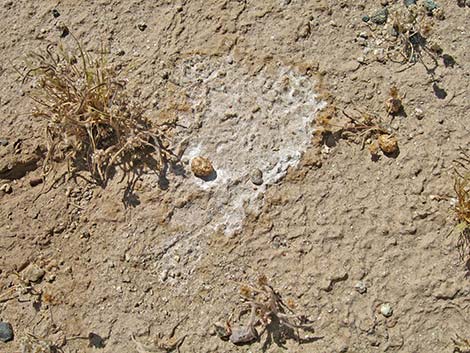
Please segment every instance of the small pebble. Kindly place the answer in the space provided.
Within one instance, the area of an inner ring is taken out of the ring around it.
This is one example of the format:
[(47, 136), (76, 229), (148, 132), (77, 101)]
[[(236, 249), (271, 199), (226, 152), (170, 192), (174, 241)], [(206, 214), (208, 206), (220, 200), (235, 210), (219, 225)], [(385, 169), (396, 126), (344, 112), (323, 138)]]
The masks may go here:
[(418, 120), (422, 120), (424, 118), (424, 114), (423, 110), (419, 108), (415, 108), (415, 116)]
[(368, 21), (369, 23), (370, 17), (367, 15), (366, 15), (362, 17), (362, 21), (367, 23)]
[(381, 314), (386, 317), (388, 317), (392, 316), (393, 312), (393, 310), (390, 304), (389, 303), (385, 303), (381, 305), (380, 310)]
[(386, 134), (383, 134), (378, 137), (378, 143), (381, 150), (386, 154), (392, 154), (397, 153), (399, 149), (397, 140), (394, 136)]
[(408, 6), (415, 5), (416, 5), (416, 0), (404, 0), (404, 2), (405, 6), (410, 7)]
[(43, 178), (33, 178), (35, 179), (31, 179), (29, 182), (32, 187), (34, 187), (43, 183)]
[(51, 11), (54, 18), (56, 18), (60, 16), (60, 14), (58, 10), (56, 9), (54, 9)]
[(144, 23), (141, 23), (137, 25), (137, 26), (140, 31), (144, 31), (147, 27), (148, 26)]
[(3, 193), (9, 194), (13, 191), (11, 185), (9, 184), (4, 184), (0, 187), (0, 191), (5, 192)]
[(13, 330), (11, 324), (7, 322), (0, 322), (0, 341), (5, 342), (7, 342), (13, 340), (14, 336)]
[(259, 185), (263, 184), (263, 174), (261, 170), (256, 168), (256, 169), (253, 170), (250, 175), (251, 182), (255, 185)]
[(210, 176), (214, 173), (214, 169), (209, 159), (204, 157), (199, 156), (192, 159), (191, 164), (191, 169), (193, 173), (196, 177), (202, 178), (206, 178)]
[(374, 15), (370, 17), (371, 22), (378, 25), (382, 25), (386, 23), (388, 18), (388, 9), (385, 7), (375, 13)]
[(45, 271), (35, 264), (30, 264), (24, 271), (22, 275), (23, 275), (23, 279), (28, 282), (38, 282), (42, 279), (45, 274)]
[(367, 292), (367, 288), (365, 283), (362, 281), (360, 281), (356, 283), (355, 288), (358, 293), (363, 294)]
[(424, 0), (424, 6), (428, 13), (432, 14), (432, 11), (438, 8), (438, 5), (432, 0)]
[(365, 32), (360, 32), (358, 36), (361, 38), (368, 39), (368, 34)]
[(9, 143), (7, 139), (0, 138), (0, 146), (7, 146), (8, 144)]

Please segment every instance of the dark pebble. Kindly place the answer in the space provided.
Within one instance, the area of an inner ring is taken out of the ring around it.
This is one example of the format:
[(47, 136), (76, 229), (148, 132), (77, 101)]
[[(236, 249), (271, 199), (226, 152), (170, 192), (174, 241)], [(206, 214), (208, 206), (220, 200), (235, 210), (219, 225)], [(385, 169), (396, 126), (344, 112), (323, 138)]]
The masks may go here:
[(144, 23), (140, 23), (142, 24), (138, 24), (137, 26), (140, 31), (144, 31), (147, 27), (148, 26)]
[(378, 25), (382, 25), (386, 23), (387, 22), (388, 14), (388, 10), (386, 7), (378, 11), (370, 18), (371, 22), (372, 22)]
[(41, 178), (33, 178), (35, 179), (31, 179), (29, 182), (32, 187), (34, 187), (43, 183), (43, 179)]
[(56, 26), (59, 31), (61, 32), (60, 37), (63, 38), (64, 38), (70, 34), (68, 33), (70, 33), (68, 28), (63, 22), (59, 21)]
[(404, 3), (407, 7), (412, 5), (416, 5), (416, 0), (404, 0)]
[(0, 322), (0, 341), (7, 342), (13, 340), (14, 336), (13, 330), (11, 324), (7, 322)]
[(438, 5), (432, 0), (425, 0), (424, 2), (424, 6), (428, 13), (432, 13), (432, 11), (438, 8)]
[(53, 9), (52, 12), (53, 17), (56, 18), (60, 16), (60, 14), (58, 10), (57, 9)]
[(364, 22), (368, 22), (370, 19), (371, 18), (367, 15), (366, 15), (362, 17), (362, 21)]

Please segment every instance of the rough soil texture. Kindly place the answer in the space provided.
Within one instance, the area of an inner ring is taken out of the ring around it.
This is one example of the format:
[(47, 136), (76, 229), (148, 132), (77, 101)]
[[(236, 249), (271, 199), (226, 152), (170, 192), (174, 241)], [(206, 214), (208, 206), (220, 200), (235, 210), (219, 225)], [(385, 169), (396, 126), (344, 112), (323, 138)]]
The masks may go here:
[[(470, 338), (470, 284), (466, 264), (459, 259), (455, 234), (448, 235), (455, 223), (452, 214), (453, 162), (470, 141), (470, 54), (469, 7), (459, 7), (457, 1), (439, 0), (446, 18), (436, 21), (431, 37), (447, 55), (431, 73), (419, 62), (409, 68), (384, 58), (379, 37), (361, 19), (382, 7), (375, 1), (269, 0), (116, 1), (2, 1), (0, 8), (0, 117), (0, 137), (9, 143), (0, 147), (0, 178), (12, 188), (12, 193), (0, 192), (0, 320), (12, 323), (16, 339), (0, 345), (0, 352), (33, 352), (37, 347), (54, 345), (66, 352), (138, 352), (135, 342), (164, 344), (177, 322), (173, 340), (185, 336), (180, 352), (453, 352), (455, 335)], [(70, 35), (61, 38), (64, 23), (88, 50), (96, 51), (103, 42), (110, 50), (111, 61), (131, 65), (128, 87), (155, 119), (180, 118), (173, 142), (182, 150), (182, 166), (163, 175), (147, 174), (141, 177), (132, 194), (126, 193), (126, 183), (114, 178), (105, 189), (79, 179), (32, 187), (30, 182), (40, 177), (43, 157), (37, 147), (44, 144), (44, 122), (28, 115), (33, 106), (14, 67), (22, 69), (26, 53), (53, 44), (75, 45)], [(299, 311), (314, 322), (315, 333), (300, 331), (301, 341), (264, 335), (250, 345), (237, 346), (216, 336), (213, 324), (235, 318), (240, 307), (239, 284), (252, 282), (263, 273), (284, 299), (293, 298)], [(362, 145), (340, 138), (319, 146), (312, 142), (316, 114), (324, 105), (337, 107), (337, 111), (358, 109), (379, 115), (389, 123), (399, 143), (399, 154), (374, 160)], [(190, 160), (198, 154), (210, 159), (218, 175), (203, 182), (191, 173)], [(404, 114), (389, 118), (384, 104), (393, 83), (403, 96)], [(14, 296), (21, 283), (15, 271), (23, 278), (38, 278), (32, 288), (43, 296), (24, 291)], [(379, 310), (388, 302), (394, 312), (387, 318)], [(391, 7), (403, 7), (402, 1), (390, 1)]]

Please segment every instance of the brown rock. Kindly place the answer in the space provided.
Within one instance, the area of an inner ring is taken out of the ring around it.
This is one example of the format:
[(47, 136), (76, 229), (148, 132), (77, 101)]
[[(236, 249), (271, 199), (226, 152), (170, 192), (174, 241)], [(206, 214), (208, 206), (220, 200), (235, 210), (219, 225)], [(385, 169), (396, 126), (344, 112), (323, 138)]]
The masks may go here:
[(191, 169), (195, 176), (202, 178), (206, 178), (210, 176), (214, 171), (214, 169), (209, 159), (199, 156), (192, 159), (191, 164)]
[(378, 143), (381, 150), (386, 154), (392, 154), (397, 152), (398, 150), (398, 144), (397, 140), (394, 136), (385, 134), (378, 136)]
[(24, 280), (29, 283), (32, 282), (38, 282), (42, 279), (45, 274), (45, 271), (35, 264), (31, 264), (27, 267), (26, 267), (22, 275)]

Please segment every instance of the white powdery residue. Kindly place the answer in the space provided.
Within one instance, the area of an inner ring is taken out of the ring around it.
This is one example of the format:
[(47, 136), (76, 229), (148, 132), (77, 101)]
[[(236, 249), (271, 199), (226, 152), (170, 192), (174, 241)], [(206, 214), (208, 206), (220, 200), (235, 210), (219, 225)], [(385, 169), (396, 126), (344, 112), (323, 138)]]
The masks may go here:
[[(250, 75), (242, 68), (214, 59), (196, 57), (189, 60), (184, 70), (185, 82), (203, 82), (198, 85), (193, 85), (188, 93), (190, 100), (197, 103), (202, 108), (199, 116), (200, 126), (189, 138), (193, 145), (186, 151), (185, 157), (191, 159), (199, 155), (209, 158), (218, 174), (214, 181), (206, 181), (193, 177), (191, 181), (204, 190), (211, 189), (211, 228), (223, 226), (226, 234), (232, 234), (240, 230), (245, 216), (244, 206), (257, 204), (260, 193), (265, 193), (266, 186), (276, 183), (286, 175), (288, 168), (297, 166), (301, 158), (311, 141), (313, 130), (312, 123), (317, 112), (324, 107), (325, 103), (316, 101), (317, 96), (314, 90), (316, 84), (310, 77), (301, 75), (289, 67), (282, 66), (275, 72), (264, 69), (254, 75)], [(250, 182), (249, 175), (254, 169), (260, 169), (263, 174), (263, 185), (255, 186)]]

